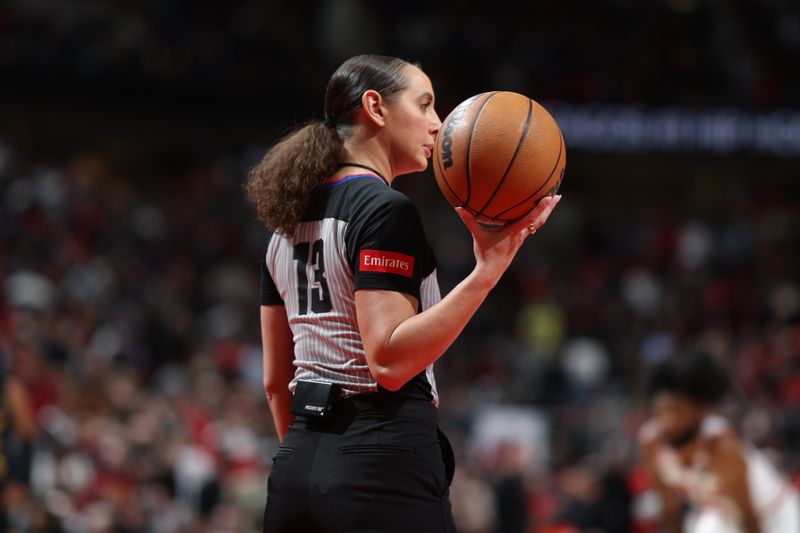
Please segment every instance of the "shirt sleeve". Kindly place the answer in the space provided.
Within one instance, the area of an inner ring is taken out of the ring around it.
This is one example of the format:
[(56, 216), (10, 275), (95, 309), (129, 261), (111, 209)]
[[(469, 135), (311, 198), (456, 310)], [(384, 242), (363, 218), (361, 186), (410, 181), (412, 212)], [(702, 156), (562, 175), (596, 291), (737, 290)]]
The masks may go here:
[(394, 190), (391, 195), (383, 195), (366, 206), (354, 222), (348, 243), (348, 255), (353, 270), (356, 290), (369, 288), (399, 291), (409, 294), (419, 299), (421, 281), (426, 274), (425, 270), (429, 264), (428, 247), (418, 210), (408, 198)]
[(261, 305), (280, 305), (284, 303), (268, 269), (266, 263), (266, 252), (261, 259), (261, 266), (260, 270), (261, 274), (260, 290), (261, 294), (260, 301)]

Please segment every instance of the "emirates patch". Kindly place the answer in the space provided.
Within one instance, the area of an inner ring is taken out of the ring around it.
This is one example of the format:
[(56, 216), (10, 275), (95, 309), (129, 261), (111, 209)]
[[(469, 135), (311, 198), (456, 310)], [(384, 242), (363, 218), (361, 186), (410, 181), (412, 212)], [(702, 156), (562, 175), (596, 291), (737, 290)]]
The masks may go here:
[(401, 253), (376, 250), (360, 250), (359, 271), (364, 272), (377, 272), (390, 273), (410, 278), (413, 276), (413, 270), (415, 257)]

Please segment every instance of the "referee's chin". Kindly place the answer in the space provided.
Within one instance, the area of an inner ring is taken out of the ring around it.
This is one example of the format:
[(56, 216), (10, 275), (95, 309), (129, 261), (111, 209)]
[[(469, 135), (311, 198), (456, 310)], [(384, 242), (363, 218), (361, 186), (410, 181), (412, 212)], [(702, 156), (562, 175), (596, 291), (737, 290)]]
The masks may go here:
[(411, 168), (399, 174), (409, 174), (413, 173), (424, 172), (428, 167), (428, 158), (422, 157), (415, 160), (416, 164)]

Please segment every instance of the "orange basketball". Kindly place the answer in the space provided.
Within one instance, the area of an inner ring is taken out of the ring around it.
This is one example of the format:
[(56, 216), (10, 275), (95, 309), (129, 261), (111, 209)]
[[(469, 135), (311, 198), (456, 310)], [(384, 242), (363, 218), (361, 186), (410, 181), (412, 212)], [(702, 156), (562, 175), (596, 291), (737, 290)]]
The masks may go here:
[(555, 194), (563, 177), (566, 161), (566, 152), (562, 134), (553, 117), (537, 102), (523, 95), (511, 92), (498, 91), (475, 95), (459, 104), (446, 118), (436, 139), (433, 164), (437, 184), (450, 204), (466, 208), (484, 224), (501, 225), (519, 218), (528, 213), (542, 197)]

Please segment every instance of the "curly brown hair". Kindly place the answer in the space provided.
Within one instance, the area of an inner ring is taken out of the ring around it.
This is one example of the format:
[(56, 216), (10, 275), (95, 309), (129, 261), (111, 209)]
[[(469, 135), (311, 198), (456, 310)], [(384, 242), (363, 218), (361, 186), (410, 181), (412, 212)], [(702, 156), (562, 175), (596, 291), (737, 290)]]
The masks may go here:
[(346, 60), (333, 74), (327, 86), (325, 98), (325, 121), (312, 121), (286, 135), (267, 151), (262, 161), (251, 170), (245, 183), (246, 196), (256, 207), (258, 217), (269, 229), (288, 235), (292, 235), (316, 186), (332, 175), (344, 158), (344, 141), (351, 133), (352, 120), (362, 105), (361, 98), (365, 91), (372, 89), (380, 93), (385, 101), (392, 102), (408, 83), (403, 70), (409, 63), (401, 59), (377, 55), (360, 55)]

